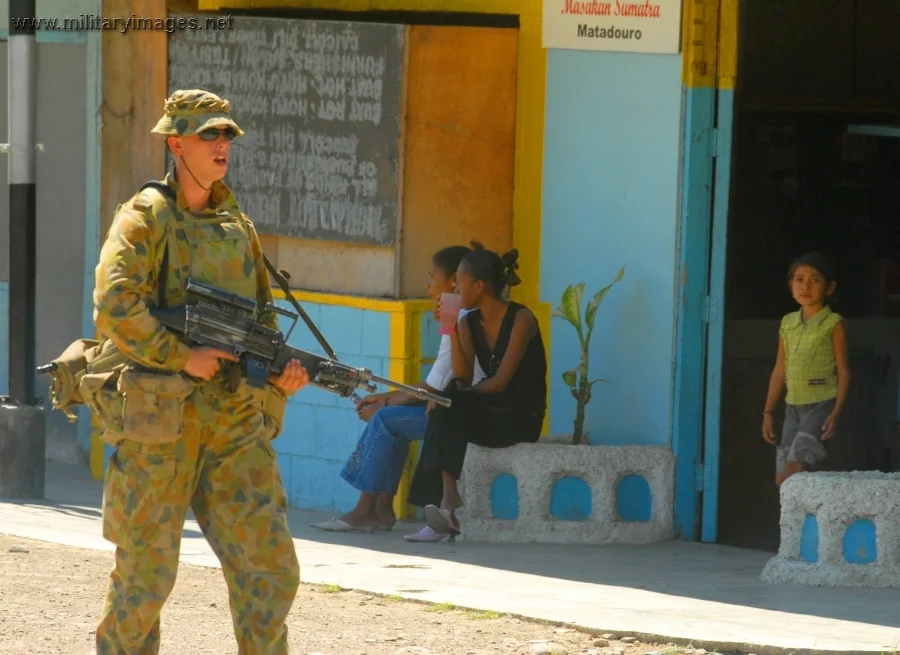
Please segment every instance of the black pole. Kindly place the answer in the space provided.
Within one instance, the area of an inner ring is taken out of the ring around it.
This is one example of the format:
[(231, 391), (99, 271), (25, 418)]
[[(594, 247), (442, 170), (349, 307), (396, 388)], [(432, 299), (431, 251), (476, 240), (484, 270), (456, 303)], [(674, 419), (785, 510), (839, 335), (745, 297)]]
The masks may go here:
[(36, 87), (35, 0), (9, 0), (8, 61), (8, 175), (10, 204), (9, 221), (9, 397), (0, 399), (0, 496), (8, 498), (44, 498), (45, 438), (43, 409), (36, 406), (35, 315), (36, 280)]
[(9, 382), (10, 395), (19, 402), (30, 405), (35, 403), (35, 358), (36, 216), (35, 189), (35, 87), (33, 74), (35, 65), (35, 33), (33, 21), (35, 17), (35, 0), (9, 0), (9, 36), (8, 41), (9, 105), (8, 130), (10, 145), (8, 168), (10, 206), (9, 221), (10, 236), (9, 311), (9, 357), (10, 361)]

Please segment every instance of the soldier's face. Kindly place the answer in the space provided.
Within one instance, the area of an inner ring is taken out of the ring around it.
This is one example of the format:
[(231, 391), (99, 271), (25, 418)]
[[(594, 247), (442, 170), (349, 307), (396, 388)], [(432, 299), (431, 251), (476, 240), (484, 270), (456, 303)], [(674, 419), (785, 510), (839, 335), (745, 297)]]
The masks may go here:
[(220, 180), (225, 177), (228, 167), (232, 133), (228, 131), (216, 129), (210, 129), (201, 134), (178, 138), (173, 146), (174, 154), (181, 156), (193, 175), (204, 182), (209, 183)]

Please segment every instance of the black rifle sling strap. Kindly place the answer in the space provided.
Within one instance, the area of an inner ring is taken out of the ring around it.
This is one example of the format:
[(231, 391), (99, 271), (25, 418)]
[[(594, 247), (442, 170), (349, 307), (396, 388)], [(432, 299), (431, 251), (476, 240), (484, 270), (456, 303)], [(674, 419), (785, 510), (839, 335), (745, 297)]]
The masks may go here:
[[(337, 356), (317, 327), (290, 291), (289, 285), (284, 275), (275, 268), (263, 251), (262, 255), (265, 265), (269, 273), (284, 293), (287, 300), (298, 313), (328, 356), (333, 360), (338, 361)], [(172, 202), (176, 201), (175, 191), (162, 181), (148, 181), (141, 186), (140, 190), (147, 188), (154, 188)], [(163, 257), (160, 275), (159, 294), (160, 308), (164, 301), (165, 279), (168, 261), (168, 243)]]
[(312, 321), (299, 303), (291, 293), (287, 280), (281, 272), (276, 269), (263, 252), (263, 259), (267, 269), (273, 278), (284, 293), (286, 298), (297, 311), (326, 353), (333, 360), (338, 361), (337, 356), (317, 327)]

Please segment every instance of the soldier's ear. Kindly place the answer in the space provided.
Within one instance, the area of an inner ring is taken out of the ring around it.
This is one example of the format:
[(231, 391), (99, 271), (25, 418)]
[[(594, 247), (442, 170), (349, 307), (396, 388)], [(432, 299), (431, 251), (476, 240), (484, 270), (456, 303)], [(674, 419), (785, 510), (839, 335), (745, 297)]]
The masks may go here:
[(183, 145), (181, 141), (178, 137), (173, 136), (169, 136), (167, 139), (167, 143), (171, 152), (175, 155), (183, 155)]

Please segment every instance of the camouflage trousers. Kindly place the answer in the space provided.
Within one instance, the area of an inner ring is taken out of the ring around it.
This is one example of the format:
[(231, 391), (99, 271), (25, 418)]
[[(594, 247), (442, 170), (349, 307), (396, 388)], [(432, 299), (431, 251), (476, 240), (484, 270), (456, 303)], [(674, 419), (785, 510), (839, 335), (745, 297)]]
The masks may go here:
[(109, 461), (104, 483), (103, 514), (103, 536), (116, 546), (115, 562), (96, 634), (96, 655), (157, 655), (160, 645), (160, 613), (176, 581), (183, 524), (189, 506), (221, 564), (229, 593), (230, 607), (239, 655), (287, 655), (288, 647), (286, 620), (299, 586), (299, 565), (287, 520), (287, 498), (259, 408), (241, 399), (224, 397), (207, 386), (192, 395), (185, 407), (185, 425), (183, 435), (172, 443), (148, 444), (126, 440), (119, 443)]

